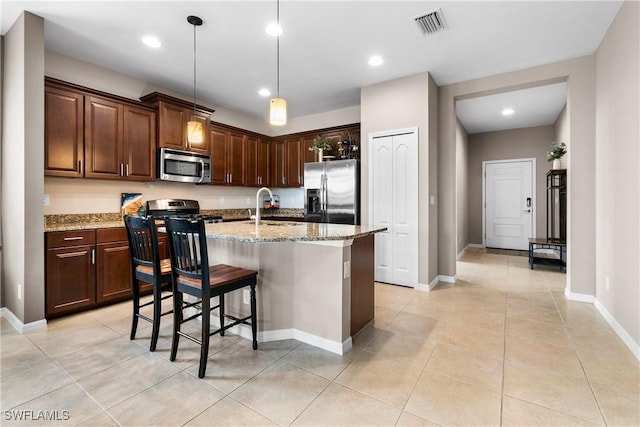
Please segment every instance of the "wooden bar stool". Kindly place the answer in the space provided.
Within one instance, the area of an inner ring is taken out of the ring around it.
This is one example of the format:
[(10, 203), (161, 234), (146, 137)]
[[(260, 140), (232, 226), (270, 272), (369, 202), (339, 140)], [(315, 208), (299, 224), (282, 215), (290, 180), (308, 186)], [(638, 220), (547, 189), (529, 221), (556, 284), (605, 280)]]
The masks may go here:
[[(169, 242), (173, 284), (174, 328), (170, 360), (175, 361), (180, 335), (201, 345), (201, 350), (198, 376), (203, 379), (206, 369), (210, 336), (219, 333), (223, 335), (226, 330), (241, 323), (252, 327), (253, 349), (257, 349), (256, 291), (257, 275), (256, 271), (223, 264), (219, 264), (209, 267), (209, 261), (205, 225), (202, 219), (195, 221), (187, 219), (167, 219), (166, 226)], [(238, 318), (225, 313), (224, 294), (250, 286), (250, 302), (251, 312), (249, 316)], [(185, 293), (201, 299), (201, 311), (186, 318), (183, 315), (183, 297)], [(189, 335), (181, 331), (181, 325), (202, 315), (202, 326), (200, 339)], [(220, 328), (214, 331), (210, 331), (210, 311), (219, 307)], [(212, 308), (210, 299), (217, 295), (220, 303)], [(230, 324), (225, 324), (225, 319), (233, 320)]]
[[(131, 269), (133, 293), (133, 314), (130, 340), (135, 339), (136, 331), (139, 318), (152, 323), (152, 333), (150, 347), (150, 351), (155, 351), (159, 333), (161, 317), (172, 313), (173, 309), (163, 313), (161, 309), (163, 299), (171, 298), (171, 294), (162, 297), (162, 291), (171, 291), (171, 268), (170, 259), (160, 259), (157, 233), (153, 217), (125, 216), (124, 220), (127, 231), (131, 260)], [(146, 282), (153, 285), (153, 300), (140, 305), (140, 282)], [(153, 318), (148, 317), (140, 313), (140, 309), (153, 304)]]

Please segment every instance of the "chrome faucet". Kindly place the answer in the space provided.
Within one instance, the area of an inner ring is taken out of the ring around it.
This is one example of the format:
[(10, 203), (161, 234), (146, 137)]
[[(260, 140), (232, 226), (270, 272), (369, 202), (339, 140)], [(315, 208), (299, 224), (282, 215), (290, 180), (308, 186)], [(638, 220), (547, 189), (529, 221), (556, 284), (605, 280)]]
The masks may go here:
[(271, 200), (271, 204), (275, 204), (272, 191), (268, 188), (266, 187), (262, 187), (257, 191), (256, 198), (256, 204), (255, 223), (256, 227), (259, 225), (260, 221), (260, 194), (262, 191), (266, 191), (269, 193)]

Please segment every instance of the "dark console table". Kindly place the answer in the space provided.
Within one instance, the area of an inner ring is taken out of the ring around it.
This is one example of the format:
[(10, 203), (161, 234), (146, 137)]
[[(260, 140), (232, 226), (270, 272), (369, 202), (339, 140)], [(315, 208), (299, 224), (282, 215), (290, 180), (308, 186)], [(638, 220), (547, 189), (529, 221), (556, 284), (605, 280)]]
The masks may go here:
[[(566, 272), (566, 242), (554, 241), (553, 239), (539, 238), (529, 238), (529, 260), (530, 268), (534, 269), (534, 264), (545, 265), (559, 266)], [(541, 256), (543, 254), (536, 254), (535, 251), (540, 249), (550, 249), (556, 251), (558, 255), (558, 258), (553, 257)]]

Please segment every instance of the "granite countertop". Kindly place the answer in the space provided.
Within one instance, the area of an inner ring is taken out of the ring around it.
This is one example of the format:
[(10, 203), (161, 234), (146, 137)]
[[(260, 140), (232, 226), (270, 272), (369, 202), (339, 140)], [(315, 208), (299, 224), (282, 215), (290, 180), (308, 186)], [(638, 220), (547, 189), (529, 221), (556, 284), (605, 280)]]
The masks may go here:
[[(44, 220), (44, 232), (88, 230), (91, 229), (124, 227), (124, 224), (121, 213), (93, 213), (91, 214), (67, 214), (45, 215)], [(229, 221), (248, 220), (248, 209), (220, 209), (208, 210), (204, 209), (200, 211), (204, 215), (213, 215), (222, 216), (224, 221)], [(275, 219), (279, 218), (290, 219), (303, 218), (303, 209), (285, 208), (273, 210), (261, 210), (261, 217)], [(251, 211), (255, 214), (255, 208)]]
[(314, 223), (286, 222), (263, 220), (256, 229), (255, 221), (246, 221), (206, 224), (207, 238), (254, 243), (265, 242), (308, 241), (325, 241), (346, 240), (364, 237), (388, 229), (385, 227), (361, 226), (338, 224)]

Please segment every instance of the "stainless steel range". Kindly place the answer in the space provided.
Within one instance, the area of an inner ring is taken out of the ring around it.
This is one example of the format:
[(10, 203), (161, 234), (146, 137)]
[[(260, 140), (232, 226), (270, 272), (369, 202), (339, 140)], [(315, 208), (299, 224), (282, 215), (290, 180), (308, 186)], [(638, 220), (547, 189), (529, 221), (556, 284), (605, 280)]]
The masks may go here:
[(181, 217), (195, 219), (203, 218), (208, 223), (223, 222), (222, 216), (206, 215), (200, 214), (200, 208), (198, 200), (178, 199), (159, 199), (147, 201), (147, 214), (152, 216), (157, 219), (162, 219), (168, 217)]

